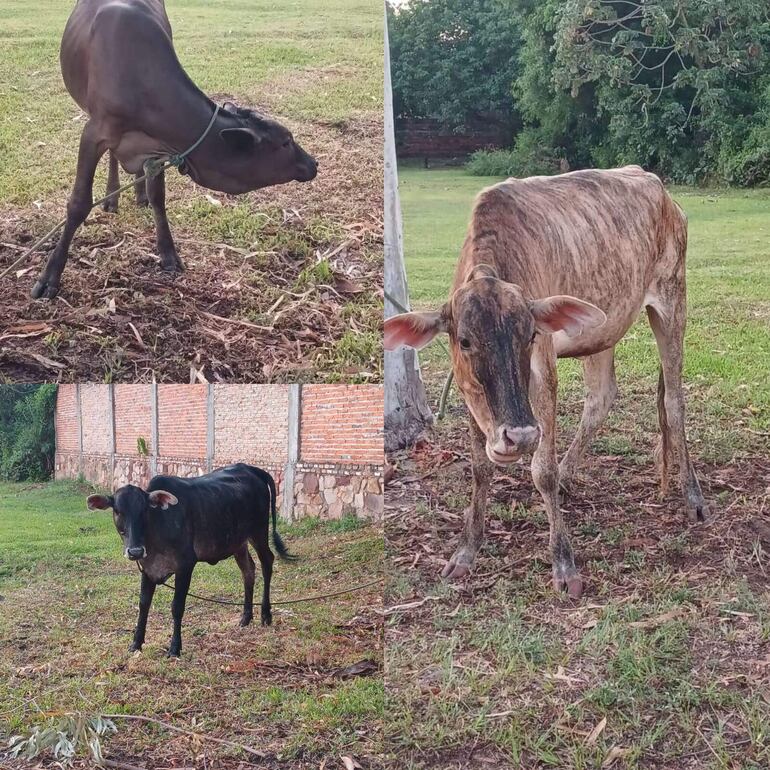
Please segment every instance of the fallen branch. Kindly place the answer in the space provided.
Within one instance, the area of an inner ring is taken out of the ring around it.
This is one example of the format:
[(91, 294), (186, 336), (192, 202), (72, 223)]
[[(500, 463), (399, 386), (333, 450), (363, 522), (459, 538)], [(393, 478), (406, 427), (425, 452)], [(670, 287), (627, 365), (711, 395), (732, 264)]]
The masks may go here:
[(113, 720), (122, 719), (141, 721), (155, 724), (169, 730), (183, 734), (208, 740), (219, 744), (238, 749), (262, 758), (267, 757), (266, 753), (245, 745), (208, 735), (200, 732), (182, 728), (160, 720), (142, 715), (124, 714), (102, 714), (104, 718)]

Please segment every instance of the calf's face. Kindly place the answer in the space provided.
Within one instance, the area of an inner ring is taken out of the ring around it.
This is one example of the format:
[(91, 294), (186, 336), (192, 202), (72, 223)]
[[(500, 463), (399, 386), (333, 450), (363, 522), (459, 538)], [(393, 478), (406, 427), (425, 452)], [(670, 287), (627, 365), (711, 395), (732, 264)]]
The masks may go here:
[(317, 162), (294, 139), (290, 131), (278, 122), (260, 115), (254, 111), (226, 103), (223, 108), (236, 118), (236, 126), (220, 130), (219, 137), (224, 146), (220, 168), (221, 180), (215, 188), (231, 194), (243, 193), (264, 187), (294, 181), (306, 182), (314, 179), (317, 173)]
[(564, 295), (535, 300), (527, 299), (519, 286), (500, 280), (495, 270), (487, 265), (477, 265), (440, 311), (407, 313), (387, 319), (385, 323), (385, 349), (392, 350), (403, 344), (420, 349), (441, 332), (448, 332), (455, 378), (473, 418), (486, 437), (486, 452), (490, 460), (498, 464), (506, 464), (534, 451), (539, 443), (541, 431), (533, 415), (529, 398), (532, 353), (538, 335), (563, 331), (573, 337), (587, 328), (601, 325), (607, 318), (595, 305)]
[(149, 556), (146, 546), (146, 530), (154, 509), (159, 508), (165, 509), (178, 503), (177, 498), (169, 492), (158, 490), (148, 493), (136, 486), (128, 485), (117, 490), (113, 496), (92, 495), (87, 498), (87, 505), (90, 510), (113, 509), (113, 520), (117, 530), (123, 541), (125, 558), (135, 561)]

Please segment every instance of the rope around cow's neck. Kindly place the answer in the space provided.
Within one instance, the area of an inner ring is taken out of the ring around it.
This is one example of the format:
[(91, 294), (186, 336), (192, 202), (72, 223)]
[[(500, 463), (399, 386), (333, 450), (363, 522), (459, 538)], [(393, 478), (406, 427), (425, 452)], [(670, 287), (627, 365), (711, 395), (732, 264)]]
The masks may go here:
[[(165, 157), (149, 158), (144, 164), (144, 175), (123, 185), (116, 190), (93, 202), (89, 211), (137, 184), (155, 177), (167, 168), (174, 167), (179, 168), (185, 160), (204, 140), (212, 128), (221, 107), (217, 103), (210, 121), (205, 130), (192, 146), (183, 152)], [(0, 280), (2, 279), (23, 262), (53, 235), (67, 223), (66, 217), (39, 239), (8, 267), (0, 273)]]
[[(382, 582), (384, 578), (380, 577), (371, 581), (329, 593), (291, 599), (271, 601), (271, 605), (285, 605), (305, 602), (310, 601), (316, 601), (355, 592)], [(237, 602), (202, 596), (188, 591), (187, 596), (206, 602), (231, 606), (243, 606), (243, 601)], [(168, 584), (165, 580), (155, 584), (160, 585), (175, 591), (175, 586)], [(140, 572), (145, 573), (138, 561), (136, 563)]]

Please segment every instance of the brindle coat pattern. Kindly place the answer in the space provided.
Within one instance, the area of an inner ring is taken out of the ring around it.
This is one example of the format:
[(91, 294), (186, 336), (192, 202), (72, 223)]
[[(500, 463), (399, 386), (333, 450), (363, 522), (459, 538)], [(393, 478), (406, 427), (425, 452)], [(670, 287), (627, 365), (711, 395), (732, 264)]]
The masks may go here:
[[(78, 0), (64, 30), (60, 54), (62, 75), (67, 90), (88, 117), (81, 136), (75, 182), (67, 207), (67, 220), (61, 236), (32, 291), (32, 297), (53, 298), (57, 294), (72, 238), (92, 208), (94, 173), (102, 156), (109, 151), (108, 194), (119, 189), (118, 165), (140, 178), (146, 160), (185, 152), (203, 135), (214, 113), (215, 104), (197, 88), (181, 66), (173, 46), (171, 28), (163, 0)], [(317, 173), (316, 161), (297, 144), (286, 127), (251, 110), (224, 103), (204, 141), (186, 159), (180, 170), (205, 188), (236, 194), (291, 181), (310, 181)], [(172, 239), (165, 208), (164, 172), (135, 187), (138, 204), (150, 203), (156, 224), (157, 248), (163, 270), (174, 272), (184, 269)], [(106, 211), (117, 211), (117, 196), (104, 205)]]
[[(559, 502), (560, 486), (566, 489), (590, 441), (606, 417), (617, 392), (614, 368), (614, 347), (645, 308), (656, 339), (661, 363), (658, 403), (661, 440), (655, 455), (665, 492), (669, 466), (677, 463), (686, 511), (692, 521), (705, 517), (708, 511), (690, 460), (685, 439), (682, 370), (686, 305), (685, 296), (686, 218), (657, 177), (634, 165), (620, 169), (579, 171), (558, 176), (508, 180), (482, 191), (476, 201), (448, 303), (438, 312), (404, 314), (385, 321), (386, 349), (407, 343), (420, 348), (440, 331), (448, 331), (455, 378), (471, 413), (472, 497), (461, 542), (442, 574), (457, 578), (469, 573), (483, 540), (486, 503), (494, 462), (533, 452), (531, 468), (534, 483), (543, 498), (549, 520), (554, 583), (576, 597), (583, 591)], [(587, 392), (579, 430), (560, 464), (555, 453), (557, 357), (581, 357)], [(502, 446), (507, 452), (497, 456), (493, 448)], [(535, 421), (540, 435), (530, 432)]]

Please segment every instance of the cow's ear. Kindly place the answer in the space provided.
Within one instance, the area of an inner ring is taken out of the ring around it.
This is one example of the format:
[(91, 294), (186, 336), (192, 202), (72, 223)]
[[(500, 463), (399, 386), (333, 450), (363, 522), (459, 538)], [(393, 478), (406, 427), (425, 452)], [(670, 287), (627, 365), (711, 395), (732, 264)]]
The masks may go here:
[(556, 295), (531, 302), (530, 307), (538, 331), (549, 333), (563, 331), (570, 337), (574, 337), (582, 333), (584, 329), (598, 327), (605, 323), (607, 317), (603, 311), (591, 303), (566, 295)]
[(251, 150), (261, 141), (262, 137), (249, 128), (242, 127), (224, 129), (220, 131), (220, 136), (229, 148), (238, 152), (247, 152)]
[(402, 346), (408, 346), (419, 350), (429, 343), (440, 332), (447, 331), (446, 324), (442, 311), (413, 312), (396, 315), (385, 320), (384, 327), (384, 350), (392, 351)]
[(105, 510), (114, 507), (114, 498), (110, 496), (96, 495), (92, 495), (87, 498), (87, 506), (89, 510)]
[(172, 493), (162, 490), (156, 490), (148, 494), (151, 507), (159, 507), (165, 510), (170, 506), (178, 504), (178, 500)]

